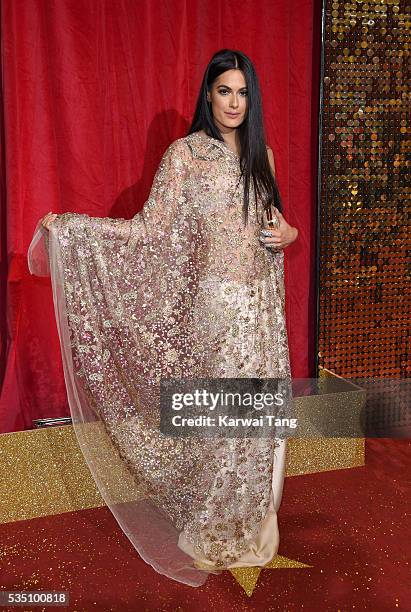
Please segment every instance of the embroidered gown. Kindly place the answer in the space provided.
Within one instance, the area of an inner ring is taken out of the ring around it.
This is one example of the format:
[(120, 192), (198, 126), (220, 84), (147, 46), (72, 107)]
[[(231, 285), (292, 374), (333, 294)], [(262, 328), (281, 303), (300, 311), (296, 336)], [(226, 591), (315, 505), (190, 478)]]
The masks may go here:
[(238, 156), (221, 141), (196, 133), (174, 141), (162, 157), (145, 208), (130, 220), (92, 217), (70, 212), (59, 215), (47, 233), (38, 222), (28, 253), (30, 272), (41, 276), (50, 274), (70, 410), (78, 442), (102, 496), (118, 522), (142, 558), (162, 574), (195, 587), (204, 583), (209, 573), (235, 567), (265, 565), (276, 554), (279, 541), (277, 513), (281, 498), (284, 469), (285, 443), (277, 438), (178, 438), (166, 436), (159, 431), (159, 382), (162, 377), (234, 377), (286, 378), (290, 376), (289, 358), (284, 306), (284, 251), (271, 251), (260, 244), (259, 235), (264, 218), (260, 201), (257, 210), (251, 188), (248, 227), (244, 227), (242, 217), (243, 188)]

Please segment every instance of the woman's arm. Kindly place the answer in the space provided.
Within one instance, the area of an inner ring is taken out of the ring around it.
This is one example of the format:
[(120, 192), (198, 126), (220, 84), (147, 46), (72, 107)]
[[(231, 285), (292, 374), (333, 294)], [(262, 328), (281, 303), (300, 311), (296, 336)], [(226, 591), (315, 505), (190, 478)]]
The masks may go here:
[(273, 176), (275, 177), (275, 166), (273, 152), (271, 148), (267, 146), (267, 153), (271, 169), (272, 169)]
[[(265, 237), (261, 239), (264, 245), (269, 248), (282, 249), (295, 241), (298, 236), (298, 229), (289, 225), (282, 214), (275, 207), (274, 209), (275, 213), (279, 222), (279, 226), (277, 230), (270, 229), (273, 237)], [(272, 149), (267, 146), (267, 153), (273, 176), (275, 177), (275, 163)]]

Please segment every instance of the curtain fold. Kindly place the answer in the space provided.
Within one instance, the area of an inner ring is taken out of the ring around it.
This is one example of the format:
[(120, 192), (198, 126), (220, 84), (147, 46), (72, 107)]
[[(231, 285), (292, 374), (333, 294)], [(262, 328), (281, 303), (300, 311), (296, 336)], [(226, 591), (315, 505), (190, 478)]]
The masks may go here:
[(319, 14), (317, 1), (262, 0), (257, 2), (167, 0), (155, 5), (147, 0), (123, 0), (115, 3), (102, 0), (67, 0), (39, 2), (35, 0), (3, 0), (1, 4), (1, 48), (3, 100), (5, 178), (1, 201), (1, 269), (4, 300), (1, 305), (2, 353), (4, 377), (0, 400), (0, 433), (31, 428), (33, 419), (69, 415), (50, 281), (29, 275), (26, 253), (38, 219), (49, 211), (84, 213), (99, 217), (132, 218), (147, 199), (156, 169), (168, 144), (187, 132), (204, 70), (212, 54), (222, 46), (242, 50), (253, 59), (261, 83), (268, 144), (273, 148), (280, 191), (284, 200), (284, 217), (299, 229), (299, 240), (285, 251), (287, 318), (293, 376), (306, 378), (312, 371), (314, 297), (310, 283), (313, 261), (313, 215), (316, 207), (313, 198), (317, 163), (311, 147), (316, 119), (311, 100), (317, 95), (312, 81), (317, 59), (313, 54), (313, 18)]

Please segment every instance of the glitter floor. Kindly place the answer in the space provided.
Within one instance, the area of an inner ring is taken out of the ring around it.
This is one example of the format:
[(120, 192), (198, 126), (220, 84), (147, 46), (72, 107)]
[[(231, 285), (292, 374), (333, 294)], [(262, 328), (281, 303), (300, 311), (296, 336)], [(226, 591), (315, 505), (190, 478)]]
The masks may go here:
[[(266, 568), (252, 577), (248, 595), (234, 574), (226, 572), (218, 576), (211, 575), (205, 585), (198, 589), (181, 585), (158, 575), (138, 557), (107, 508), (95, 508), (0, 525), (0, 585), (3, 590), (67, 590), (70, 596), (70, 611), (138, 612), (153, 611), (205, 612), (216, 608), (222, 611), (260, 610), (266, 612), (371, 610), (375, 612), (398, 609), (408, 610), (411, 599), (410, 572), (410, 525), (406, 515), (410, 508), (411, 440), (366, 440), (366, 466), (286, 478), (279, 518), (281, 541), (279, 554), (304, 566)], [(60, 610), (68, 608), (23, 607), (2, 610)], [(243, 585), (249, 579), (242, 576)]]

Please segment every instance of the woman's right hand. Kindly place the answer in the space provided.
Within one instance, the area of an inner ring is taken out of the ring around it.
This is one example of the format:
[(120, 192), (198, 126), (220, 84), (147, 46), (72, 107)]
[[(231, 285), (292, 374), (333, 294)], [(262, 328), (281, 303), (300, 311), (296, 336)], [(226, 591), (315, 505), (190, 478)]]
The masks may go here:
[(49, 228), (52, 223), (57, 217), (58, 215), (51, 212), (48, 212), (44, 217), (41, 222), (41, 225), (47, 230), (49, 230)]

